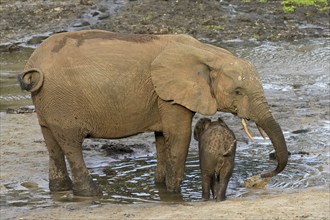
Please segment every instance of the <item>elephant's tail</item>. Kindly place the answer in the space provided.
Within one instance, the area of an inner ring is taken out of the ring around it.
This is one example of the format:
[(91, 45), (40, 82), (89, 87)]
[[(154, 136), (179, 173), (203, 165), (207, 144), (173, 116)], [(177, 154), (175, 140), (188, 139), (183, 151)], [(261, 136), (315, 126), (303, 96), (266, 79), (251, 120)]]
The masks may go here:
[(42, 87), (44, 79), (44, 75), (43, 74), (39, 69), (33, 68), (28, 70), (27, 70), (21, 74), (18, 75), (18, 80), (20, 84), (21, 89), (32, 93), (38, 90)]

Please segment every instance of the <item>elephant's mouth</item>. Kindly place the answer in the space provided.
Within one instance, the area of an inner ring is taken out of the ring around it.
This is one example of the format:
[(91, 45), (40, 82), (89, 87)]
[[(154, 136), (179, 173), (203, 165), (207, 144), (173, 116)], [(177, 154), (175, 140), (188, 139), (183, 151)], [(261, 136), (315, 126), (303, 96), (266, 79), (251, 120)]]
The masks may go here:
[[(244, 130), (245, 132), (252, 142), (254, 141), (254, 140), (248, 129), (245, 119), (246, 118), (242, 118), (241, 122)], [(261, 127), (260, 127), (256, 124), (257, 127), (259, 132), (264, 139), (266, 139), (266, 138)]]

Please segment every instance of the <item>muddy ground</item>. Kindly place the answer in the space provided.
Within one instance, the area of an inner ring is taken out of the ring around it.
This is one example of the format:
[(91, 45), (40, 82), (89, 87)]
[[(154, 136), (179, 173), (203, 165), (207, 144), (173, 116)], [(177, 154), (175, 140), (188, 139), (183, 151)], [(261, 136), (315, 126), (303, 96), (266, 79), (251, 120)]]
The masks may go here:
[(265, 2), (259, 1), (244, 2), (239, 0), (212, 1), (202, 0), (197, 1), (183, 0), (160, 0), (156, 1), (146, 0), (135, 0), (131, 1), (123, 0), (73, 0), (69, 1), (57, 0), (24, 0), (18, 1), (2, 0), (0, 6), (1, 21), (0, 26), (0, 43), (26, 42), (30, 44), (38, 43), (42, 38), (29, 39), (31, 35), (47, 35), (58, 32), (82, 29), (100, 29), (128, 33), (146, 33), (155, 34), (184, 33), (189, 34), (199, 39), (218, 41), (240, 39), (268, 40), (272, 41), (285, 40), (292, 40), (307, 37), (329, 37), (329, 9), (321, 11), (314, 7), (307, 7), (299, 8), (293, 13), (284, 13), (280, 1), (269, 1)]
[[(0, 45), (0, 51), (9, 51), (17, 50), (22, 46), (34, 46), (42, 41), (45, 37), (58, 32), (97, 28), (127, 33), (148, 33), (152, 34), (187, 33), (204, 41), (257, 40), (279, 41), (311, 37), (330, 37), (329, 28), (329, 10), (321, 12), (312, 7), (298, 9), (296, 13), (288, 14), (283, 12), (279, 1), (257, 2), (244, 3), (238, 0), (210, 1), (199, 1), (179, 0), (157, 1), (91, 0), (84, 1), (76, 0), (67, 1), (61, 0), (1, 0), (0, 7)], [(50, 202), (53, 206), (40, 206), (35, 209), (16, 207), (1, 207), (0, 219), (162, 219), (329, 219), (330, 209), (330, 202), (329, 185), (325, 188), (312, 188), (301, 190), (284, 189), (282, 193), (275, 195), (270, 194), (246, 198), (232, 198), (222, 203), (208, 202), (198, 202), (178, 204), (170, 204), (166, 203), (125, 205), (109, 204), (94, 204), (90, 200), (66, 203), (60, 202), (55, 198)], [(21, 184), (21, 180), (25, 181), (22, 187), (32, 193), (39, 188), (30, 183), (38, 182), (41, 188), (47, 188), (48, 162), (48, 156), (38, 124), (35, 113), (25, 114), (9, 114), (1, 113), (1, 181)], [(285, 124), (288, 115), (280, 115), (279, 105), (286, 100), (282, 98), (276, 103), (272, 100), (273, 108), (285, 130), (295, 130), (300, 129), (300, 123), (314, 123), (315, 118), (296, 118), (294, 125)], [(318, 116), (329, 120), (329, 114), (322, 110)], [(5, 193), (9, 189), (2, 184), (0, 190)], [(290, 105), (286, 108), (294, 108), (299, 107)]]

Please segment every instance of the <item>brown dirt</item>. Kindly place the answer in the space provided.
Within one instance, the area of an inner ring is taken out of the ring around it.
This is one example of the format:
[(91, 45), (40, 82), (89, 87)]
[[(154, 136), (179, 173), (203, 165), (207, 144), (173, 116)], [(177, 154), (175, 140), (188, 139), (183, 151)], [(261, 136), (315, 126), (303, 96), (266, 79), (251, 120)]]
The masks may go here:
[[(265, 2), (257, 1), (246, 2), (238, 0), (215, 1), (201, 0), (196, 1), (184, 0), (161, 0), (157, 1), (147, 0), (136, 0), (132, 1), (124, 0), (91, 0), (87, 1), (73, 0), (69, 1), (57, 0), (52, 1), (36, 0), (18, 0), (14, 1), (2, 0), (0, 4), (1, 21), (0, 26), (0, 44), (29, 41), (31, 35), (47, 35), (58, 32), (82, 29), (102, 29), (119, 32), (160, 34), (177, 33), (186, 33), (200, 39), (207, 39), (211, 41), (218, 41), (240, 39), (268, 40), (272, 41), (285, 40), (292, 40), (307, 37), (330, 37), (329, 29), (330, 13), (329, 9), (321, 11), (314, 7), (307, 7), (299, 8), (293, 13), (284, 13), (280, 1), (269, 1)], [(30, 42), (30, 44), (39, 43), (42, 39)], [(80, 4), (85, 1), (89, 4)]]

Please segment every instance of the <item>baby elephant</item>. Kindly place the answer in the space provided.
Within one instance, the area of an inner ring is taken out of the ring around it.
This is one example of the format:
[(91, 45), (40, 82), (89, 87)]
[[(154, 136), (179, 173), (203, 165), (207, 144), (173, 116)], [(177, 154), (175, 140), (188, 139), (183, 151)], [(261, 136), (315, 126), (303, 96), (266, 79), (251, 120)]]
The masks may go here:
[(226, 190), (233, 171), (236, 148), (236, 139), (234, 134), (220, 117), (217, 121), (210, 122), (212, 121), (207, 118), (202, 118), (197, 123), (194, 130), (194, 137), (199, 143), (199, 151), (200, 165), (202, 177), (202, 199), (208, 200), (210, 196), (210, 188), (214, 199), (216, 196), (216, 201), (222, 201), (226, 199)]

